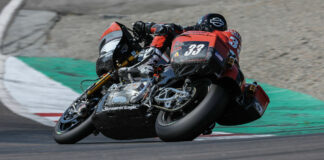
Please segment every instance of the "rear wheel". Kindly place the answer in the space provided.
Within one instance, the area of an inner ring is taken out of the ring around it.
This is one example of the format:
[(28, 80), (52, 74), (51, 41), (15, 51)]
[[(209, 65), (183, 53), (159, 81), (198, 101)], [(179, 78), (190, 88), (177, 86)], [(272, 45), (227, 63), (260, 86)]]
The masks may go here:
[(60, 144), (73, 144), (77, 142), (91, 134), (94, 130), (95, 129), (93, 125), (92, 126), (91, 117), (93, 116), (94, 112), (94, 107), (96, 102), (90, 102), (84, 97), (86, 96), (81, 96), (65, 111), (55, 126), (53, 135), (56, 142)]
[(164, 141), (188, 141), (192, 140), (198, 136), (207, 128), (213, 124), (222, 113), (224, 108), (227, 103), (228, 95), (224, 88), (212, 83), (209, 79), (206, 79), (193, 82), (191, 87), (196, 91), (191, 95), (192, 98), (182, 104), (186, 105), (181, 108), (181, 110), (173, 112), (164, 111), (160, 111), (157, 117), (155, 126), (157, 135)]

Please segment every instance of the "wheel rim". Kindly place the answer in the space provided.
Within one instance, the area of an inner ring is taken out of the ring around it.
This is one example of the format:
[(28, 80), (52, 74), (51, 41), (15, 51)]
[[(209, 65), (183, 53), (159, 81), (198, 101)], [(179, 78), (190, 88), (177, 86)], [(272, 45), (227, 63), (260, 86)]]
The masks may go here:
[(181, 112), (175, 111), (177, 112), (165, 112), (167, 111), (162, 112), (162, 115), (160, 121), (162, 124), (160, 122), (160, 124), (165, 126), (174, 124), (175, 123), (186, 116), (187, 115), (194, 110), (203, 99), (205, 94), (206, 95), (209, 91), (211, 82), (210, 81), (206, 81), (205, 84), (209, 84), (206, 86), (202, 86), (200, 85), (205, 83), (201, 82), (203, 81), (196, 83), (192, 83), (194, 84), (187, 87), (193, 88), (192, 89), (191, 94), (191, 98), (182, 104), (184, 107), (179, 111)]
[(57, 123), (57, 133), (60, 134), (67, 132), (71, 130), (79, 125), (87, 119), (93, 113), (94, 109), (94, 108), (91, 109), (87, 111), (86, 116), (85, 115), (80, 113), (80, 108), (85, 108), (87, 102), (83, 99), (79, 99), (70, 106), (63, 114)]
[(170, 125), (177, 122), (179, 120), (183, 118), (188, 114), (195, 108), (195, 104), (199, 103), (198, 102), (198, 100), (196, 100), (197, 91), (196, 87), (192, 87), (191, 95), (191, 98), (183, 102), (180, 107), (182, 108), (178, 111), (172, 112), (163, 112), (161, 118), (162, 123), (165, 125)]

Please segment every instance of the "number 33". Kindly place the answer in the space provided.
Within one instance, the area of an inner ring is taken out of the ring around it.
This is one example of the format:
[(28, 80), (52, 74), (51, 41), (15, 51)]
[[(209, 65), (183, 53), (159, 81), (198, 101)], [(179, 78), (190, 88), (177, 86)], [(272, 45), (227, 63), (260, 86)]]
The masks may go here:
[(199, 54), (202, 49), (203, 49), (205, 45), (203, 44), (195, 45), (197, 44), (191, 44), (188, 48), (189, 50), (184, 53), (184, 56), (195, 55)]

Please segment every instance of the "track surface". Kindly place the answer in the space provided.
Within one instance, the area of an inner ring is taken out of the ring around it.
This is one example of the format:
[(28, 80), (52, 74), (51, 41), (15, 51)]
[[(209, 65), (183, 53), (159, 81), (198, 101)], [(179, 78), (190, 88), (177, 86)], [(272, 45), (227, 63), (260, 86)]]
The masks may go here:
[(224, 159), (228, 160), (241, 159), (247, 159), (251, 160), (256, 159), (292, 159), (296, 160), (315, 159), (322, 159), (324, 156), (324, 134), (319, 134), (303, 136), (292, 136), (255, 139), (227, 140), (203, 141), (168, 143), (161, 142), (157, 139), (147, 139), (131, 141), (116, 141), (100, 136), (87, 138), (79, 143), (74, 145), (59, 145), (54, 142), (52, 138), (52, 128), (45, 127), (29, 120), (22, 118), (12, 113), (0, 103), (0, 159), (22, 159), (26, 160), (31, 159), (68, 159), (72, 160), (89, 159), (118, 159), (122, 160), (127, 159), (173, 159)]

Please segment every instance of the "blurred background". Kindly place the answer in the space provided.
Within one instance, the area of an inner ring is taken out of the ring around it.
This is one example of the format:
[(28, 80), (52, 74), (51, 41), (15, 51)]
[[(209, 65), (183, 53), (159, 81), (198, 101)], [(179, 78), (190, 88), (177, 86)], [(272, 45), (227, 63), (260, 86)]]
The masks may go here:
[[(247, 77), (273, 85), (309, 94), (323, 100), (324, 94), (323, 80), (324, 72), (322, 62), (323, 57), (324, 11), (324, 4), (322, 0), (314, 0), (310, 3), (306, 0), (222, 0), (202, 0), (198, 1), (180, 0), (176, 1), (170, 0), (96, 0), (89, 1), (84, 0), (26, 0), (25, 5), (19, 13), (17, 19), (9, 30), (5, 40), (4, 49), (4, 54), (9, 55), (71, 57), (94, 61), (98, 56), (98, 39), (111, 22), (118, 21), (130, 27), (132, 23), (138, 20), (168, 23), (174, 23), (182, 25), (194, 25), (199, 17), (207, 13), (216, 12), (223, 14), (227, 19), (229, 28), (237, 30), (241, 33), (243, 41), (240, 59), (242, 68)], [(8, 1), (2, 0), (0, 4), (2, 6)]]

